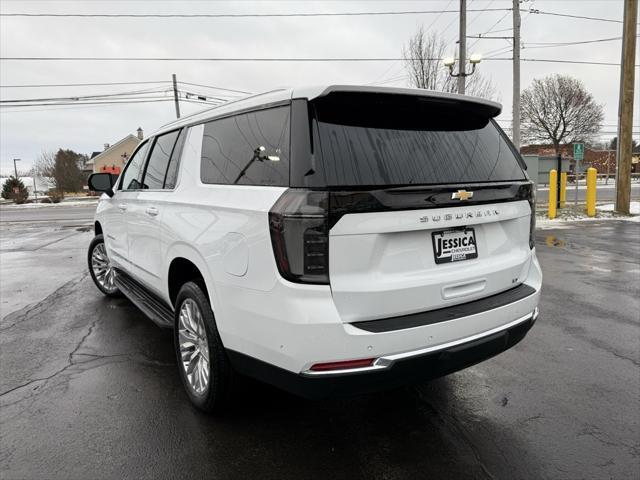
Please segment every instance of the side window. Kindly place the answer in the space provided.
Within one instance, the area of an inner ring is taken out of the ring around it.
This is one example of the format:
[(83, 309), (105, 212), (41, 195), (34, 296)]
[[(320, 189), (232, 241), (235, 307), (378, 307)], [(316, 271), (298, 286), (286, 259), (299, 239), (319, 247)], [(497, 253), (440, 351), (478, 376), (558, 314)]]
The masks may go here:
[(282, 106), (238, 115), (206, 123), (204, 127), (201, 166), (201, 182), (211, 184), (235, 184), (277, 186), (289, 186), (289, 150), (290, 106)]
[(175, 146), (173, 150), (167, 171), (164, 186), (165, 189), (171, 189), (175, 188), (178, 172), (178, 168), (182, 151), (186, 136), (187, 132), (187, 128), (183, 128), (181, 131)]
[(149, 141), (147, 141), (141, 145), (129, 160), (124, 171), (120, 185), (120, 190), (136, 190), (142, 188), (139, 179), (140, 175), (145, 158), (149, 145)]
[(151, 150), (142, 182), (142, 189), (162, 189), (164, 184), (165, 177), (171, 156), (179, 134), (181, 130), (176, 130), (157, 137)]

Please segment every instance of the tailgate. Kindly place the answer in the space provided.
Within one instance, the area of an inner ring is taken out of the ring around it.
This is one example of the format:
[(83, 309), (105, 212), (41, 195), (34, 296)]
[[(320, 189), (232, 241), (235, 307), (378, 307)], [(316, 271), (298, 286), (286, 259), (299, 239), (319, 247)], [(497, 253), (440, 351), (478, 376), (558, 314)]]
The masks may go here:
[[(364, 321), (421, 312), (467, 302), (509, 289), (522, 282), (528, 272), (531, 255), (529, 236), (531, 208), (527, 200), (500, 203), (399, 211), (389, 211), (345, 214), (331, 229), (329, 235), (330, 283), (334, 302), (344, 322)], [(442, 238), (442, 232), (454, 232), (467, 229), (467, 236), (474, 235), (477, 256), (463, 255), (454, 261), (436, 262), (433, 233)]]

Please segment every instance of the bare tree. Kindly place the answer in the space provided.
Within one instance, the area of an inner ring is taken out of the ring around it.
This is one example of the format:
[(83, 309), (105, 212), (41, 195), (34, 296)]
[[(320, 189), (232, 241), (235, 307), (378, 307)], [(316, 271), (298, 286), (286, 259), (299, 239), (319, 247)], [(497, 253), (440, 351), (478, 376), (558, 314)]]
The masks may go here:
[(34, 173), (37, 178), (53, 178), (55, 170), (55, 153), (50, 151), (43, 151), (36, 160), (34, 164)]
[(554, 74), (541, 79), (535, 79), (530, 87), (524, 90), (521, 95), (521, 121), (523, 125), (523, 137), (531, 142), (545, 142), (550, 141), (554, 146), (556, 155), (560, 154), (562, 144), (568, 144), (576, 141), (589, 142), (599, 131), (604, 117), (603, 106), (595, 102), (594, 98), (585, 88), (582, 82), (569, 76)]
[(67, 150), (59, 149), (56, 153), (50, 152), (43, 152), (36, 161), (35, 168), (38, 177), (43, 178), (48, 178), (52, 180), (56, 190), (60, 192), (74, 192), (82, 190), (82, 176), (81, 167), (86, 157), (71, 150)]
[[(448, 69), (443, 62), (447, 44), (434, 32), (426, 34), (421, 26), (403, 48), (403, 56), (409, 76), (409, 82), (413, 87), (453, 93), (457, 92), (457, 83), (455, 78), (450, 76)], [(491, 80), (476, 72), (467, 79), (466, 90), (468, 95), (478, 96), (485, 98), (496, 98), (496, 89)]]

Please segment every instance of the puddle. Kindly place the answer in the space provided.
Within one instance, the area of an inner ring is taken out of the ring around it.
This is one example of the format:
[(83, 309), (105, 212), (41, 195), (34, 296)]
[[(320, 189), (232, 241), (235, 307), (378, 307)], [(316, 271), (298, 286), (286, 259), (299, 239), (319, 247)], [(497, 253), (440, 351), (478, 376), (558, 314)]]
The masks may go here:
[(548, 247), (565, 247), (566, 244), (564, 240), (558, 238), (553, 235), (547, 235), (545, 238), (545, 242)]

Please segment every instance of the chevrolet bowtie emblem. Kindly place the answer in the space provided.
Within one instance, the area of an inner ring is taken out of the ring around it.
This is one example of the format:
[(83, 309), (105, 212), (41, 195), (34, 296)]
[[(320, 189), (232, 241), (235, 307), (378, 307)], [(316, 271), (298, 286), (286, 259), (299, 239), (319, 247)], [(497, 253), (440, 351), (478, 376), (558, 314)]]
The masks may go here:
[(453, 193), (452, 192), (451, 200), (456, 199), (462, 201), (468, 200), (469, 199), (473, 197), (473, 192), (469, 192), (465, 190), (458, 190), (457, 192)]

